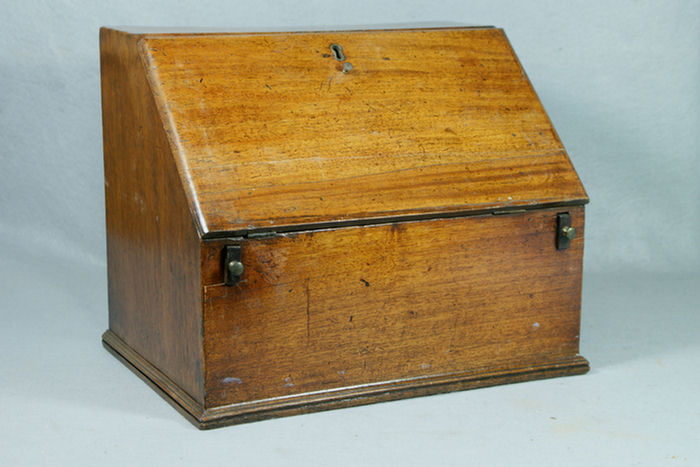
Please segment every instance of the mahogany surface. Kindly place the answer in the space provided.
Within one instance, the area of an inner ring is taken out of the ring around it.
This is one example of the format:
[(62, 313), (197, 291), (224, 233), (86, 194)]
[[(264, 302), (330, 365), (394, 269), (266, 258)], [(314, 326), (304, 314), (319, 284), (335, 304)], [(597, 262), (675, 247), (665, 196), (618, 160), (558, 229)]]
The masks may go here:
[[(232, 287), (217, 283), (204, 287), (204, 345), (206, 360), (207, 405), (214, 406), (372, 383), (472, 371), (490, 367), (518, 367), (539, 365), (573, 358), (578, 353), (583, 242), (578, 237), (567, 250), (557, 250), (554, 243), (557, 209), (496, 216), (491, 215), (318, 231), (243, 242), (243, 255), (246, 271), (240, 283)], [(576, 228), (583, 232), (583, 207), (569, 208)], [(204, 245), (204, 252), (213, 251), (212, 260), (218, 265), (221, 246), (216, 242)]]
[(109, 311), (109, 328), (200, 402), (204, 399), (201, 307), (199, 247), (200, 237), (195, 223), (187, 208), (187, 202), (153, 96), (143, 71), (143, 63), (138, 51), (138, 37), (103, 28), (100, 34), (101, 52), (102, 93)]
[[(338, 32), (193, 34), (125, 31), (103, 28), (100, 33), (110, 327), (103, 336), (104, 345), (201, 429), (291, 414), (588, 371), (588, 362), (578, 354), (585, 190), (502, 30), (494, 28), (455, 28)], [(240, 244), (244, 272), (236, 286), (224, 285), (225, 248)], [(567, 211), (578, 234), (567, 249), (556, 249), (557, 215)], [(330, 56), (330, 43), (341, 44), (347, 59), (341, 62)]]
[[(441, 214), (513, 206), (586, 201), (586, 195), (562, 145), (502, 30), (493, 28), (448, 28), (427, 30), (320, 32), (288, 34), (146, 34), (139, 46), (179, 167), (202, 233), (240, 231), (397, 216)], [(329, 44), (340, 44), (353, 70), (343, 74), (342, 64), (331, 57)]]

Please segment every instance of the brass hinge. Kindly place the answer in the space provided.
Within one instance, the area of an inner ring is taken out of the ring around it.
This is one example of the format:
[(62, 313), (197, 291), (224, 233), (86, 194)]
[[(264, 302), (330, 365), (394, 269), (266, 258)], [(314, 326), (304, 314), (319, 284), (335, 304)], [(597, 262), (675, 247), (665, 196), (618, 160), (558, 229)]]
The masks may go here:
[(267, 231), (265, 232), (257, 232), (251, 233), (246, 235), (246, 238), (251, 239), (256, 239), (272, 237), (276, 236), (278, 234), (274, 231)]
[(507, 209), (497, 210), (492, 212), (493, 215), (507, 215), (524, 213), (528, 210), (520, 208), (519, 208), (517, 208), (512, 209)]

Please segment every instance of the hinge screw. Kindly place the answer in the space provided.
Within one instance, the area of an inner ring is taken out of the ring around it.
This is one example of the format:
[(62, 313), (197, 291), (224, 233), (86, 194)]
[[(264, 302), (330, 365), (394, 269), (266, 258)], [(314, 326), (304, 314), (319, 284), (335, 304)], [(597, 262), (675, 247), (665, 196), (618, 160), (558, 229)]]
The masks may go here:
[(563, 236), (570, 240), (575, 238), (577, 234), (577, 230), (573, 227), (569, 226), (564, 226), (566, 227), (562, 227), (561, 231), (562, 235)]
[(230, 274), (230, 275), (238, 277), (242, 275), (244, 271), (244, 267), (242, 263), (239, 261), (232, 261), (228, 263), (228, 270)]

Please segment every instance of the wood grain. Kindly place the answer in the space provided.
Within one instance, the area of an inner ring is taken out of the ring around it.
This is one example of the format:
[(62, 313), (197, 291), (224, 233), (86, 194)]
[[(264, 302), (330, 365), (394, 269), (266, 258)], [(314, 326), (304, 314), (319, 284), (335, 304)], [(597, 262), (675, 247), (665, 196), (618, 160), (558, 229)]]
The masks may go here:
[[(186, 34), (105, 30), (100, 33), (110, 325), (103, 337), (104, 345), (201, 429), (304, 412), (588, 371), (588, 363), (578, 354), (585, 192), (565, 151), (502, 31), (494, 28), (244, 34)], [(245, 271), (237, 286), (223, 285), (224, 249), (240, 243)], [(556, 215), (568, 211), (579, 234), (567, 250), (556, 251)], [(328, 45), (339, 42), (353, 68), (348, 74), (329, 54)], [(272, 230), (270, 237), (254, 236)]]
[(199, 266), (199, 235), (191, 214), (152, 93), (146, 80), (144, 63), (138, 53), (137, 37), (104, 28), (100, 35), (101, 50), (103, 129), (106, 213), (109, 316), (109, 328), (140, 355), (151, 362), (194, 398), (202, 402), (204, 397), (203, 375), (201, 292)]
[(103, 346), (130, 369), (199, 429), (207, 429), (274, 418), (339, 408), (349, 407), (412, 397), (416, 397), (455, 391), (548, 378), (581, 374), (589, 370), (588, 362), (582, 357), (578, 356), (571, 359), (548, 364), (518, 368), (495, 368), (479, 371), (453, 374), (427, 378), (416, 378), (300, 395), (226, 405), (207, 409), (195, 401), (148, 361), (142, 358), (112, 332), (108, 330), (103, 336)]
[[(497, 367), (522, 367), (572, 359), (578, 354), (581, 270), (583, 238), (575, 239), (568, 250), (558, 251), (555, 246), (556, 210), (543, 210), (512, 215), (471, 217), (308, 232), (242, 242), (246, 271), (240, 283), (233, 287), (217, 284), (204, 287), (204, 343), (206, 363), (206, 407), (279, 397), (385, 381), (477, 371)], [(569, 208), (574, 226), (583, 234), (583, 207)], [(221, 248), (216, 242), (203, 248), (214, 250)]]
[[(287, 230), (340, 221), (457, 212), (539, 204), (586, 202), (586, 194), (548, 118), (501, 29), (449, 28), (445, 29), (278, 34), (144, 35), (141, 52), (148, 64), (148, 76), (165, 122), (181, 175), (202, 233), (212, 235), (272, 228)], [(353, 69), (343, 74), (342, 64), (329, 56), (331, 42), (341, 44)]]

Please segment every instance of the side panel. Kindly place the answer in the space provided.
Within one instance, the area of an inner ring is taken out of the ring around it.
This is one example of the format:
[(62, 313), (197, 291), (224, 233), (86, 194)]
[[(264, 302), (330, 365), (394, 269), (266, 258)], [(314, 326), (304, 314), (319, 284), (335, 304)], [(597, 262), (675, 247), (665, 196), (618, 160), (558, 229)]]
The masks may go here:
[[(570, 360), (578, 355), (584, 207), (571, 207), (497, 216), (492, 215), (347, 228), (244, 241), (242, 254), (245, 272), (240, 283), (231, 287), (222, 285), (221, 256), (224, 242), (206, 243), (202, 254), (205, 297), (206, 408), (383, 382), (498, 369), (518, 369)], [(567, 250), (555, 250), (556, 213), (569, 211), (579, 235)]]
[(145, 66), (138, 53), (138, 38), (103, 28), (100, 38), (101, 49), (102, 93), (109, 293), (109, 328), (128, 346), (201, 403), (204, 397), (202, 358), (201, 290), (199, 262), (199, 236), (192, 220), (164, 130), (145, 76)]

